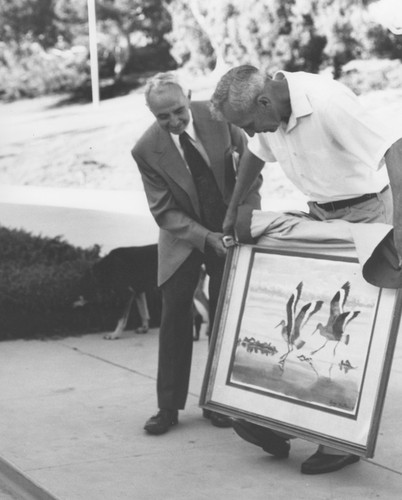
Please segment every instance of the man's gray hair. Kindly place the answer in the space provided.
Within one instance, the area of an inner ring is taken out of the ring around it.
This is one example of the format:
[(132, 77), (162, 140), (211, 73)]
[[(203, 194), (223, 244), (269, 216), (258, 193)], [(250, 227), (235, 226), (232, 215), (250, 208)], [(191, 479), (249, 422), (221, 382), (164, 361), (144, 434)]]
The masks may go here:
[(176, 72), (169, 71), (165, 72), (158, 73), (150, 78), (147, 83), (145, 87), (145, 97), (146, 103), (149, 107), (149, 99), (151, 93), (161, 93), (165, 91), (168, 86), (174, 85), (180, 88), (185, 96), (188, 96), (189, 92), (187, 88), (183, 84)]
[(211, 100), (211, 110), (217, 118), (222, 118), (222, 112), (224, 104), (228, 103), (234, 112), (243, 112), (248, 111), (253, 107), (257, 95), (261, 92), (264, 87), (266, 79), (264, 74), (256, 67), (249, 65), (243, 65), (231, 69), (221, 78), (217, 85)]

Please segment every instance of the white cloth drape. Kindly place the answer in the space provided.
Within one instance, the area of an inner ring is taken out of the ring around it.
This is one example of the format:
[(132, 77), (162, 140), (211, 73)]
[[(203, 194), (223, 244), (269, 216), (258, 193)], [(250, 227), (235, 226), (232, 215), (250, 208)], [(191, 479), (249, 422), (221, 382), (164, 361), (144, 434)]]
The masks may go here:
[(258, 245), (272, 248), (310, 251), (327, 253), (331, 255), (338, 254), (357, 257), (361, 266), (363, 277), (373, 285), (391, 288), (402, 288), (402, 271), (399, 267), (397, 254), (393, 244), (393, 229), (391, 225), (379, 223), (351, 223), (341, 220), (317, 221), (313, 220), (306, 214), (302, 212), (278, 212), (254, 210), (252, 215), (251, 226), (251, 233), (254, 238), (258, 238)]

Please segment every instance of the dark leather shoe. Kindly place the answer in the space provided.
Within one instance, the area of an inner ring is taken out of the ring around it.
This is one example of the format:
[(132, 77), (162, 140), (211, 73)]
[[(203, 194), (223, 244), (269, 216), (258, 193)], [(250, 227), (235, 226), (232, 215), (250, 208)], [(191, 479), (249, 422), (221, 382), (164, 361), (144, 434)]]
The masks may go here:
[(360, 460), (359, 456), (351, 454), (344, 455), (340, 455), (326, 454), (318, 451), (301, 464), (301, 472), (305, 474), (320, 474), (337, 471)]
[(160, 409), (157, 414), (148, 419), (144, 427), (144, 428), (149, 434), (158, 435), (166, 433), (170, 428), (170, 427), (178, 424), (178, 411), (176, 410)]
[(232, 426), (236, 433), (243, 439), (255, 445), (260, 447), (265, 451), (278, 458), (287, 458), (289, 455), (290, 445), (289, 440), (277, 435), (275, 432), (268, 428), (251, 423), (244, 420), (237, 419), (232, 421)]
[(232, 419), (229, 417), (225, 415), (209, 410), (204, 409), (203, 412), (203, 417), (209, 419), (211, 422), (211, 424), (217, 427), (223, 428), (227, 428), (232, 427)]

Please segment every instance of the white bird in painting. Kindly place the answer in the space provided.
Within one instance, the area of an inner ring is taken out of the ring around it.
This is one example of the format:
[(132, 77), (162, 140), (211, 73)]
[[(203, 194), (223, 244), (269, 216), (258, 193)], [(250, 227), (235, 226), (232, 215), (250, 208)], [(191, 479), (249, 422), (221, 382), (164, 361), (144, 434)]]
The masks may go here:
[(333, 353), (335, 356), (336, 349), (340, 341), (343, 341), (346, 345), (349, 341), (349, 335), (343, 336), (347, 325), (360, 314), (360, 311), (345, 311), (344, 307), (350, 291), (350, 283), (347, 281), (334, 295), (330, 303), (330, 313), (326, 324), (318, 323), (317, 326), (312, 335), (317, 331), (326, 339), (323, 345), (311, 353), (312, 355), (324, 348), (329, 341), (333, 341), (336, 342)]
[(323, 301), (317, 301), (306, 303), (296, 315), (297, 304), (298, 304), (300, 298), (303, 285), (303, 282), (300, 282), (288, 300), (286, 309), (287, 313), (287, 321), (283, 320), (276, 327), (282, 326), (281, 334), (287, 344), (288, 349), (286, 353), (282, 355), (279, 362), (282, 368), (287, 357), (294, 347), (299, 350), (304, 345), (305, 341), (300, 338), (301, 331), (313, 314), (314, 314), (322, 307)]
[(287, 302), (286, 308), (287, 320), (281, 320), (275, 328), (281, 326), (281, 334), (284, 340), (287, 344), (289, 350), (290, 348), (292, 335), (294, 328), (296, 307), (300, 298), (303, 285), (303, 282), (300, 282), (294, 291), (289, 298)]
[(348, 312), (343, 312), (337, 316), (331, 328), (324, 326), (320, 323), (316, 326), (322, 336), (326, 339), (322, 346), (311, 353), (314, 354), (323, 348), (330, 341), (336, 342), (334, 347), (333, 354), (335, 356), (337, 346), (338, 346), (340, 341), (342, 341), (347, 345), (349, 341), (349, 335), (343, 336), (347, 325), (355, 318), (360, 314), (360, 311), (352, 311)]

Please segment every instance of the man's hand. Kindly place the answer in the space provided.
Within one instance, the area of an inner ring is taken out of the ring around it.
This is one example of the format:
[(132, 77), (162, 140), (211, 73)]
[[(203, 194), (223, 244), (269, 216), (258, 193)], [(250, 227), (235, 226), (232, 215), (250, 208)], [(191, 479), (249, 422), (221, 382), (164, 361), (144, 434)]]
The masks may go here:
[(223, 224), (223, 234), (225, 235), (229, 235), (234, 236), (235, 234), (235, 225), (237, 217), (237, 206), (233, 207), (229, 206), (226, 213)]
[(226, 255), (227, 251), (228, 250), (224, 247), (222, 239), (223, 235), (222, 233), (209, 232), (206, 238), (206, 246), (207, 246), (213, 250), (218, 257), (222, 257), (223, 259)]

